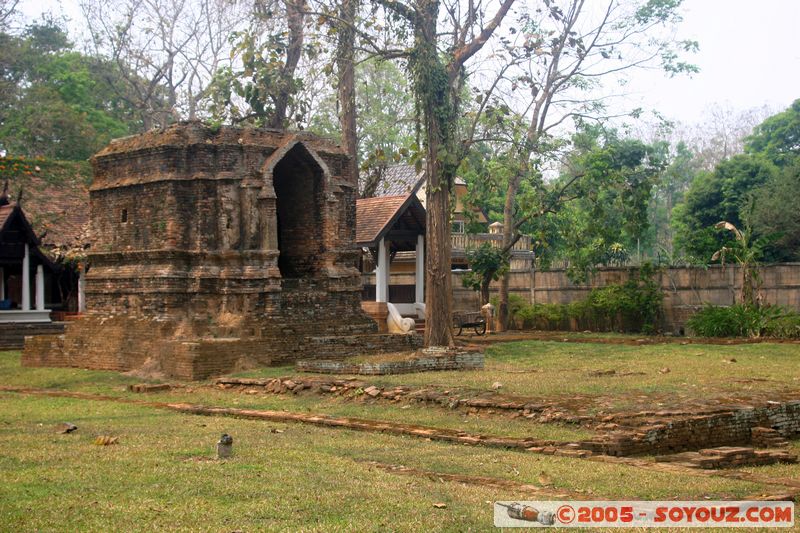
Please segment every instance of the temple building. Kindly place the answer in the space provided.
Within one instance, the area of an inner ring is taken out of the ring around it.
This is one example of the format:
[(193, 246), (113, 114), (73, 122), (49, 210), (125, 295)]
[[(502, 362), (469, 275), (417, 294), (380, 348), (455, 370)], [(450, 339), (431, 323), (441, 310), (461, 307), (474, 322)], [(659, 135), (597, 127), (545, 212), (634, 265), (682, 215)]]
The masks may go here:
[(357, 266), (361, 250), (355, 244), (356, 185), (351, 161), (340, 147), (313, 135), (264, 129), (212, 128), (196, 123), (185, 123), (114, 141), (92, 159), (94, 179), (90, 191), (92, 245), (87, 258), (90, 268), (86, 277), (86, 314), (68, 325), (64, 335), (38, 337), (27, 341), (22, 362), (28, 365), (74, 366), (114, 370), (146, 369), (169, 376), (198, 379), (258, 365), (279, 364), (305, 357), (341, 357), (363, 352), (395, 351), (419, 345), (419, 336), (378, 334), (376, 323), (360, 309), (361, 279)]

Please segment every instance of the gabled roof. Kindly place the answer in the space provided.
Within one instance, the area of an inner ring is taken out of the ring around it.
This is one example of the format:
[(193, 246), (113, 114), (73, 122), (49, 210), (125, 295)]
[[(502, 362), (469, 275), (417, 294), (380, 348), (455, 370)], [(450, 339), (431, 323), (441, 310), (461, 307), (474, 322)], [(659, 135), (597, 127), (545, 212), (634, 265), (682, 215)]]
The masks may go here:
[[(28, 244), (31, 255), (54, 270), (60, 268), (54, 261), (40, 250), (41, 242), (35, 233), (22, 208), (19, 204), (2, 204), (0, 207), (0, 239), (5, 243), (17, 243), (22, 244), (23, 242)], [(0, 258), (7, 261), (17, 259), (21, 260), (23, 253), (6, 249)], [(5, 235), (8, 230), (9, 234)]]
[[(417, 172), (414, 165), (403, 164), (387, 167), (384, 172), (383, 179), (375, 191), (375, 195), (380, 197), (405, 195), (413, 193), (416, 194), (422, 186), (424, 182), (425, 174), (424, 166), (420, 172)], [(454, 181), (456, 185), (461, 185), (466, 186), (466, 182), (461, 177), (456, 177)]]
[(0, 235), (12, 226), (16, 219), (22, 227), (29, 244), (36, 246), (40, 245), (40, 242), (22, 209), (18, 204), (5, 204), (0, 207)]
[(357, 200), (356, 223), (356, 242), (358, 246), (367, 247), (376, 246), (382, 237), (391, 231), (396, 223), (405, 215), (418, 227), (424, 232), (425, 214), (424, 207), (414, 194), (406, 194), (408, 195), (367, 198)]
[(386, 168), (381, 182), (375, 191), (375, 195), (380, 197), (403, 196), (417, 192), (424, 180), (424, 170), (417, 172), (414, 165), (403, 164), (391, 166)]

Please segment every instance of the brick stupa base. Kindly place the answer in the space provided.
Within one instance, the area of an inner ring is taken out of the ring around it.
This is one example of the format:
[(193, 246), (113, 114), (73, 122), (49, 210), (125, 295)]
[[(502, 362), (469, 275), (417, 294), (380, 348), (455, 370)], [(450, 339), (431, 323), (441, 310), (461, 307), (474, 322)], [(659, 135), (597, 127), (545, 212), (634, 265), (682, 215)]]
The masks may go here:
[(303, 358), (324, 358), (415, 349), (421, 343), (418, 335), (384, 335), (360, 307), (361, 279), (356, 266), (360, 252), (355, 243), (356, 184), (351, 161), (341, 148), (312, 135), (265, 129), (209, 128), (197, 123), (185, 123), (114, 141), (92, 159), (94, 180), (90, 190), (92, 237), (85, 288), (88, 313), (81, 319), (67, 324), (64, 334), (27, 338), (22, 363), (33, 366), (69, 366), (122, 371), (139, 370), (185, 379), (200, 379), (258, 365), (281, 364)]

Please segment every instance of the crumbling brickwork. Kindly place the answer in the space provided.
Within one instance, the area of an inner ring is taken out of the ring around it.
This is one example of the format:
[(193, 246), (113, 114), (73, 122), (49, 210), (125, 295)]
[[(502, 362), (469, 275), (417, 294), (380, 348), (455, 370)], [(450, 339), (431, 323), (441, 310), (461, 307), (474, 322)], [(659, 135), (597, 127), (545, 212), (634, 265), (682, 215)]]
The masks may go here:
[[(310, 347), (331, 345), (318, 338), (375, 333), (377, 325), (360, 310), (361, 280), (355, 266), (358, 255), (354, 242), (356, 185), (349, 159), (339, 147), (311, 135), (261, 129), (210, 128), (191, 122), (115, 141), (91, 159), (95, 178), (90, 190), (93, 239), (86, 282), (87, 316), (68, 327), (65, 335), (28, 340), (22, 362), (31, 365), (62, 365), (123, 370), (155, 365), (167, 374), (187, 378), (204, 378), (244, 366), (295, 360)], [(391, 350), (392, 341), (371, 343)]]
[(771, 402), (766, 405), (725, 411), (714, 414), (701, 414), (694, 416), (645, 420), (638, 421), (633, 429), (623, 428), (609, 432), (589, 441), (581, 442), (582, 447), (595, 452), (620, 456), (638, 455), (650, 453), (672, 453), (721, 446), (756, 444), (764, 442), (764, 428), (771, 428), (779, 437), (790, 438), (800, 434), (800, 401)]

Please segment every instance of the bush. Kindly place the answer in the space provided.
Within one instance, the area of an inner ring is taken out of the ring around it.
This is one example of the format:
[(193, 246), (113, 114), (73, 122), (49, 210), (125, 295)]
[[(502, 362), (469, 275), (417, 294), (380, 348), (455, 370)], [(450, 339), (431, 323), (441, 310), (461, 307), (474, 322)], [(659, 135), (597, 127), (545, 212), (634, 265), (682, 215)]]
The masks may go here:
[(523, 306), (514, 316), (516, 322), (526, 329), (534, 329), (551, 330), (564, 329), (568, 327), (568, 318), (567, 306), (559, 304), (536, 304)]
[(793, 312), (787, 312), (786, 314), (771, 321), (767, 326), (765, 332), (765, 336), (780, 338), (800, 338), (800, 315)]
[(548, 330), (563, 330), (574, 329), (598, 331), (620, 331), (653, 333), (658, 330), (662, 311), (662, 294), (660, 288), (653, 278), (655, 270), (646, 264), (628, 281), (620, 285), (611, 285), (592, 290), (586, 299), (568, 304), (525, 304), (523, 299), (513, 295), (509, 300), (509, 313), (518, 327)]
[(783, 338), (800, 338), (800, 315), (779, 306), (763, 306), (759, 307), (738, 304), (727, 307), (708, 305), (693, 315), (686, 323), (695, 335), (709, 337), (752, 337), (756, 338), (764, 336)]

